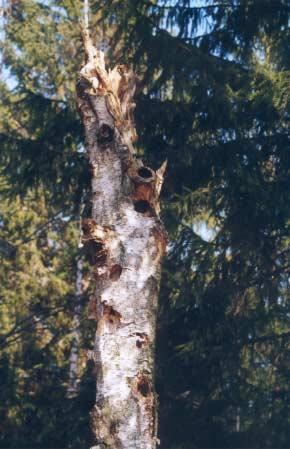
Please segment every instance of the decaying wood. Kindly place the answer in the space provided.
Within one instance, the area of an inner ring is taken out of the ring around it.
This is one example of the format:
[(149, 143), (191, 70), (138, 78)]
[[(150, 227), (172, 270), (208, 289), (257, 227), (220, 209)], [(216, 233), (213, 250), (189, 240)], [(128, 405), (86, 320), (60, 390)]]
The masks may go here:
[(97, 389), (96, 404), (90, 415), (95, 448), (126, 449), (153, 449), (157, 446), (156, 416), (157, 403), (154, 385), (154, 354), (156, 318), (161, 259), (166, 249), (166, 234), (159, 218), (159, 196), (166, 164), (155, 172), (134, 157), (136, 134), (132, 115), (134, 107), (135, 77), (131, 70), (124, 66), (118, 66), (111, 70), (106, 69), (103, 53), (93, 46), (87, 30), (83, 30), (86, 62), (80, 72), (77, 87), (77, 103), (85, 131), (87, 152), (91, 173), (92, 199), (92, 216), (82, 221), (82, 242), (92, 267), (92, 272), (96, 287), (89, 308), (90, 318), (95, 319), (97, 326), (94, 349), (87, 354), (96, 363)]

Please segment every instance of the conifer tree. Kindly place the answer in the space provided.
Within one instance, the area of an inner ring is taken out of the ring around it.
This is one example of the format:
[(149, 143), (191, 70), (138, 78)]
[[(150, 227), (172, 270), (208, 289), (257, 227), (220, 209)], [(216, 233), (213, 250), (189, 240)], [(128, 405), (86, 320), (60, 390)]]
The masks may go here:
[[(157, 389), (160, 395), (161, 444), (163, 448), (222, 447), (287, 447), (289, 439), (288, 375), (289, 341), (289, 150), (289, 4), (287, 0), (176, 2), (163, 1), (116, 0), (91, 2), (93, 42), (111, 38), (111, 47), (107, 59), (112, 63), (131, 63), (139, 77), (135, 115), (139, 139), (136, 146), (139, 155), (151, 166), (157, 168), (168, 157), (168, 173), (164, 187), (162, 217), (169, 232), (170, 250), (164, 270), (158, 328)], [(7, 20), (3, 60), (17, 86), (12, 90), (1, 84), (1, 172), (8, 182), (1, 190), (12, 199), (12, 192), (23, 196), (28, 189), (39, 189), (39, 182), (44, 183), (46, 198), (74, 221), (82, 190), (89, 186), (80, 126), (75, 109), (74, 78), (82, 59), (82, 46), (78, 30), (79, 3), (67, 1), (31, 2), (13, 1)], [(63, 447), (65, 438), (48, 413), (45, 421), (52, 423), (49, 432), (59, 439), (54, 447)], [(10, 360), (6, 366), (13, 374), (17, 368)], [(95, 396), (92, 389), (86, 400)], [(86, 345), (92, 337), (85, 334)]]

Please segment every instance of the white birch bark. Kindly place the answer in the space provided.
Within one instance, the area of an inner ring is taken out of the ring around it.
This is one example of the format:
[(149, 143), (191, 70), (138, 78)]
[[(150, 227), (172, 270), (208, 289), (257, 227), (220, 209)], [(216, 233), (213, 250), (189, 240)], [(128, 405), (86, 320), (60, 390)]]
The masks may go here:
[(132, 119), (133, 98), (135, 87), (134, 76), (125, 66), (119, 66), (110, 71), (105, 69), (104, 54), (94, 48), (86, 30), (83, 31), (86, 56), (86, 63), (80, 72), (77, 87), (77, 102), (85, 131), (87, 152), (92, 178), (92, 217), (82, 221), (83, 243), (91, 263), (95, 282), (95, 293), (90, 303), (90, 318), (96, 319), (97, 326), (94, 350), (88, 352), (96, 365), (97, 390), (96, 403), (91, 415), (91, 422), (96, 448), (125, 449), (155, 449), (157, 444), (157, 404), (154, 386), (154, 358), (156, 321), (161, 259), (166, 249), (166, 234), (158, 216), (159, 210), (158, 199), (163, 179), (165, 164), (156, 172), (145, 166), (134, 157), (135, 130)]

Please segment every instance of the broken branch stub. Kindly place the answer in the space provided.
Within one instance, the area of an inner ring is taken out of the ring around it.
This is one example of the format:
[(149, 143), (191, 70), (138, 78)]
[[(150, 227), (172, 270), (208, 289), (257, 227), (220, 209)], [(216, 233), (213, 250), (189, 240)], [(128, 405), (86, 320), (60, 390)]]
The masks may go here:
[(166, 248), (166, 234), (159, 217), (159, 205), (158, 200), (163, 180), (165, 164), (156, 172), (143, 164), (134, 157), (134, 145), (136, 134), (132, 113), (134, 108), (135, 76), (128, 67), (120, 65), (109, 71), (105, 66), (104, 54), (93, 46), (87, 30), (83, 30), (86, 63), (80, 71), (77, 86), (77, 105), (85, 130), (87, 155), (90, 167), (92, 191), (92, 216), (82, 221), (82, 243), (91, 263), (95, 287), (95, 292), (90, 301), (89, 316), (97, 321), (97, 327), (94, 348), (89, 357), (97, 364), (96, 376), (97, 386), (96, 404), (91, 413), (91, 423), (95, 447), (107, 447), (111, 449), (155, 449), (157, 444), (156, 417), (157, 400), (154, 388), (154, 357), (156, 318), (161, 260)]

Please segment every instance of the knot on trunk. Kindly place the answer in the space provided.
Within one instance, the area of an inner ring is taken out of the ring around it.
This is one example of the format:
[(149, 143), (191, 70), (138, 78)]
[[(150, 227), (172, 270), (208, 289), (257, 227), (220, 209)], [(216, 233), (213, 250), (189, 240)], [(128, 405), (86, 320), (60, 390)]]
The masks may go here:
[(114, 282), (118, 280), (119, 280), (120, 277), (123, 269), (120, 264), (115, 264), (110, 268), (109, 275), (110, 280)]
[(109, 334), (113, 334), (120, 325), (122, 316), (118, 311), (113, 308), (113, 307), (106, 304), (103, 304), (102, 312), (99, 321), (98, 319), (97, 331), (97, 335)]
[(136, 347), (140, 349), (143, 347), (148, 345), (149, 341), (148, 335), (145, 333), (140, 333), (138, 332), (135, 334), (137, 338), (136, 343)]
[(108, 305), (104, 305), (103, 308), (103, 318), (110, 324), (116, 326), (120, 324), (121, 316), (121, 314), (120, 313), (113, 309), (113, 307)]

